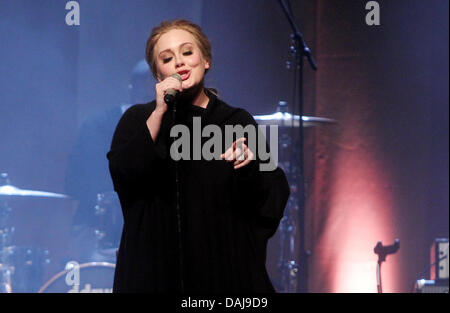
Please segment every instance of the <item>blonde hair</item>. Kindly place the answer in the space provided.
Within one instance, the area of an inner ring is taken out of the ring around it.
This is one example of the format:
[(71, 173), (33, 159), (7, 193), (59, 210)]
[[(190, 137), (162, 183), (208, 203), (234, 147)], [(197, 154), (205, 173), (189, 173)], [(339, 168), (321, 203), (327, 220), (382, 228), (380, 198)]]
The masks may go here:
[[(164, 21), (158, 26), (152, 29), (152, 31), (147, 41), (146, 46), (146, 50), (145, 57), (148, 64), (152, 72), (154, 77), (157, 78), (157, 72), (156, 61), (154, 55), (154, 49), (156, 44), (162, 35), (167, 32), (173, 29), (181, 29), (186, 31), (192, 34), (196, 40), (203, 56), (210, 65), (212, 60), (211, 45), (209, 40), (198, 25), (191, 22), (187, 20), (181, 19), (178, 19), (170, 21)], [(207, 69), (205, 73), (209, 70)]]

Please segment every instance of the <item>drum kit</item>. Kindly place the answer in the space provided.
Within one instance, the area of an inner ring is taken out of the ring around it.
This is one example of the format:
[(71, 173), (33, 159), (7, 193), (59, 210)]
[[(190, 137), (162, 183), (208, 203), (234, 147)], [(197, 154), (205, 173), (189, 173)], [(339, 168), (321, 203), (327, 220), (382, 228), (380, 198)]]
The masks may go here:
[(12, 245), (12, 238), (15, 231), (14, 227), (9, 225), (8, 221), (11, 214), (12, 210), (8, 203), (12, 199), (20, 197), (64, 198), (64, 195), (47, 192), (21, 189), (11, 185), (8, 177), (6, 173), (2, 173), (0, 176), (1, 181), (0, 186), (0, 292), (4, 293), (17, 292), (28, 292), (29, 290), (36, 289), (36, 285), (42, 277), (44, 266), (50, 262), (49, 255), (49, 251), (41, 248), (18, 246)]
[[(66, 268), (50, 278), (47, 282), (43, 282), (46, 267), (50, 262), (50, 255), (49, 250), (40, 247), (18, 246), (13, 244), (13, 236), (16, 228), (9, 223), (12, 210), (9, 203), (15, 199), (25, 198), (42, 199), (69, 199), (67, 195), (43, 191), (22, 189), (12, 185), (6, 173), (0, 173), (0, 182), (0, 293), (23, 293), (46, 292), (54, 293), (75, 292), (112, 292), (115, 263), (111, 262), (89, 262), (81, 264), (74, 262), (68, 262), (78, 264), (73, 268)], [(95, 233), (97, 253), (107, 257), (112, 260), (118, 247), (119, 237), (122, 225), (120, 208), (118, 201), (113, 192), (106, 192), (97, 195), (97, 203), (94, 208), (97, 221)], [(79, 279), (77, 284), (68, 284), (68, 274), (72, 274), (75, 270)]]

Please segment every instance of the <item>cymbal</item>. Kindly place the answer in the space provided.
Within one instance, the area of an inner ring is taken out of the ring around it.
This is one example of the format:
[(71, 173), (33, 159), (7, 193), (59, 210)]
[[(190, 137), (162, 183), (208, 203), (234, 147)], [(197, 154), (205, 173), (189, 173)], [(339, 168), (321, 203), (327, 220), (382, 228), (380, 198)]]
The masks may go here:
[(10, 185), (4, 185), (0, 186), (0, 197), (6, 197), (4, 196), (12, 197), (16, 196), (23, 197), (35, 197), (56, 198), (67, 198), (68, 196), (63, 194), (59, 194), (50, 192), (32, 190), (28, 190), (20, 189), (14, 186)]
[[(253, 116), (257, 123), (263, 125), (276, 125), (284, 127), (299, 127), (300, 123), (300, 115), (293, 115), (289, 113), (285, 112), (277, 112), (272, 114), (266, 115), (255, 115)], [(326, 124), (336, 123), (336, 121), (332, 119), (322, 117), (306, 116), (302, 116), (303, 127), (320, 126)]]

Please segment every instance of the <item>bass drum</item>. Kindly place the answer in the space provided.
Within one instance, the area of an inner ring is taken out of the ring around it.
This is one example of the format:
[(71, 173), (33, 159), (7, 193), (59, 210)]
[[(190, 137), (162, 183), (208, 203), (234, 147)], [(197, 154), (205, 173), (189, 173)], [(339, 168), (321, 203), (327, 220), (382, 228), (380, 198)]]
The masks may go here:
[(53, 277), (40, 288), (39, 293), (112, 293), (115, 267), (115, 264), (106, 262), (92, 262), (80, 264), (70, 269), (62, 271), (57, 274)]

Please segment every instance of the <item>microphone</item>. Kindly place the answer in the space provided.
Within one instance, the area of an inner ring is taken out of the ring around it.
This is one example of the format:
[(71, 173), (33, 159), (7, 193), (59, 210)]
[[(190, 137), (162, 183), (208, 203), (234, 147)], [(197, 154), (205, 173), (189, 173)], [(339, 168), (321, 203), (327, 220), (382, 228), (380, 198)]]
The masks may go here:
[[(179, 92), (178, 90), (174, 89), (168, 89), (164, 97), (164, 100), (167, 105), (172, 105), (174, 102)], [(171, 77), (175, 78), (181, 82), (182, 82), (182, 79), (180, 75), (176, 73), (174, 74), (172, 74)]]
[(374, 253), (378, 255), (381, 262), (384, 261), (385, 261), (387, 255), (396, 253), (399, 250), (400, 246), (400, 241), (399, 239), (395, 239), (394, 244), (392, 245), (383, 246), (380, 240), (374, 248)]

